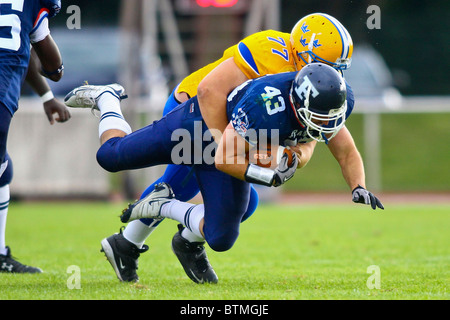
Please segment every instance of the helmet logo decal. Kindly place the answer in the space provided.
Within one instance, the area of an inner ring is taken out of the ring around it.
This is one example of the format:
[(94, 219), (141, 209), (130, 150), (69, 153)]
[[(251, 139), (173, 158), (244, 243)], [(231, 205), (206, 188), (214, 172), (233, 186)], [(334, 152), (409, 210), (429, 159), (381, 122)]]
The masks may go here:
[[(313, 46), (311, 47), (317, 48), (323, 45), (321, 44), (320, 44), (318, 39), (314, 39), (316, 34), (313, 34), (309, 43), (307, 43), (307, 39), (302, 37), (304, 36), (302, 35), (299, 41), (303, 47), (308, 47)], [(310, 50), (312, 49), (310, 48), (309, 48)]]
[(303, 38), (303, 34), (300, 39), (300, 42), (304, 48), (305, 47), (308, 46), (308, 42), (307, 44), (306, 39)]
[(309, 98), (312, 93), (312, 95), (313, 99), (319, 95), (319, 91), (315, 88), (309, 78), (305, 75), (303, 78), (303, 81), (300, 86), (295, 87), (295, 90), (298, 96), (301, 100), (305, 100), (304, 101), (305, 108), (309, 106)]
[(306, 25), (306, 21), (301, 27), (302, 32), (305, 33), (311, 30), (308, 29), (308, 26)]

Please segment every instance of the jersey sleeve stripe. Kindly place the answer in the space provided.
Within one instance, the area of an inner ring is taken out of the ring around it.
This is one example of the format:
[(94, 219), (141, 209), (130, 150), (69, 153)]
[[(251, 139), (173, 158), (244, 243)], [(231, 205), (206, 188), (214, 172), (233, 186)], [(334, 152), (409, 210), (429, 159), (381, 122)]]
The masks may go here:
[(254, 59), (248, 47), (242, 42), (241, 41), (238, 45), (238, 49), (239, 53), (242, 58), (253, 71), (259, 76), (260, 74), (258, 68)]
[(43, 20), (48, 17), (49, 13), (49, 10), (45, 8), (44, 8), (40, 10), (33, 26), (33, 28), (30, 33), (30, 34), (36, 31), (39, 27)]

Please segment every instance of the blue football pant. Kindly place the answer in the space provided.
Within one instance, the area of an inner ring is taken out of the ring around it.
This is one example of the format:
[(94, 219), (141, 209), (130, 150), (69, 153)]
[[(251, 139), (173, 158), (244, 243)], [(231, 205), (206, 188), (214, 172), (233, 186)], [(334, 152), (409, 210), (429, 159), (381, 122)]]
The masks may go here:
[[(203, 163), (192, 166), (192, 174), (203, 197), (205, 211), (203, 231), (205, 235), (205, 239), (213, 250), (222, 251), (230, 249), (237, 239), (241, 222), (249, 208), (251, 184), (235, 178), (216, 169), (214, 164), (210, 165)], [(138, 130), (122, 138), (113, 138), (104, 143), (97, 152), (97, 161), (105, 170), (113, 172), (135, 169), (171, 163), (171, 152), (178, 142), (171, 140), (172, 131), (177, 128), (181, 128), (185, 119), (185, 108), (181, 106), (161, 119), (144, 128)], [(173, 178), (183, 181), (178, 176), (171, 174)], [(184, 195), (190, 197), (191, 195), (185, 193)]]
[(0, 177), (0, 188), (8, 184), (12, 181), (13, 173), (13, 166), (12, 161), (7, 152), (7, 142), (8, 134), (12, 116), (9, 110), (0, 102), (0, 164), (5, 163), (3, 162), (8, 161), (8, 165), (5, 170)]
[[(174, 191), (176, 199), (184, 202), (188, 202), (197, 195), (199, 191), (199, 187), (195, 178), (195, 174), (190, 166), (168, 164), (164, 173), (159, 179), (149, 185), (140, 197), (141, 199), (145, 197), (154, 190), (154, 186), (159, 183), (164, 182), (168, 183)], [(247, 210), (242, 219), (242, 222), (248, 219), (255, 211), (259, 202), (259, 197), (257, 191), (251, 186), (250, 201)], [(174, 90), (167, 101), (163, 111), (163, 116), (171, 111), (180, 104), (174, 97)], [(153, 219), (141, 219), (141, 222), (147, 225), (154, 223), (153, 227), (156, 227), (162, 220), (155, 223)]]

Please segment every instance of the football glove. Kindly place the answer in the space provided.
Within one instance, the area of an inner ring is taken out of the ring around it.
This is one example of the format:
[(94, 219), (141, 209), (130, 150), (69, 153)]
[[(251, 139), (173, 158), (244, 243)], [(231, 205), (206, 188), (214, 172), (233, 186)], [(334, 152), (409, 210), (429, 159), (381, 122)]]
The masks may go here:
[(352, 201), (356, 203), (370, 204), (374, 211), (377, 207), (384, 210), (384, 207), (378, 198), (375, 196), (370, 192), (363, 187), (359, 185), (352, 191)]
[(290, 166), (289, 163), (289, 155), (285, 152), (282, 156), (280, 162), (277, 167), (274, 171), (275, 171), (273, 178), (273, 186), (277, 187), (283, 184), (294, 176), (295, 173), (298, 165), (298, 158), (295, 152), (292, 153), (292, 162)]

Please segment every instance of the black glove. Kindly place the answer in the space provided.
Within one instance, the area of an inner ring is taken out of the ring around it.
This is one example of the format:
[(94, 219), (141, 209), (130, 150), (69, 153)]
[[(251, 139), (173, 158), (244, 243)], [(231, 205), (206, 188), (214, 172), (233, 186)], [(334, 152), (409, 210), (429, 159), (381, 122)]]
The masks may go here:
[(378, 198), (376, 197), (370, 192), (361, 186), (359, 184), (352, 192), (352, 201), (356, 203), (359, 203), (370, 204), (373, 210), (375, 210), (378, 206), (380, 209), (384, 209), (384, 207)]
[(292, 162), (290, 166), (288, 165), (289, 159), (289, 155), (286, 153), (284, 153), (277, 168), (274, 169), (275, 173), (273, 177), (273, 186), (277, 187), (281, 185), (293, 177), (297, 168), (298, 164), (298, 160), (297, 156), (295, 152), (293, 152), (292, 155)]

